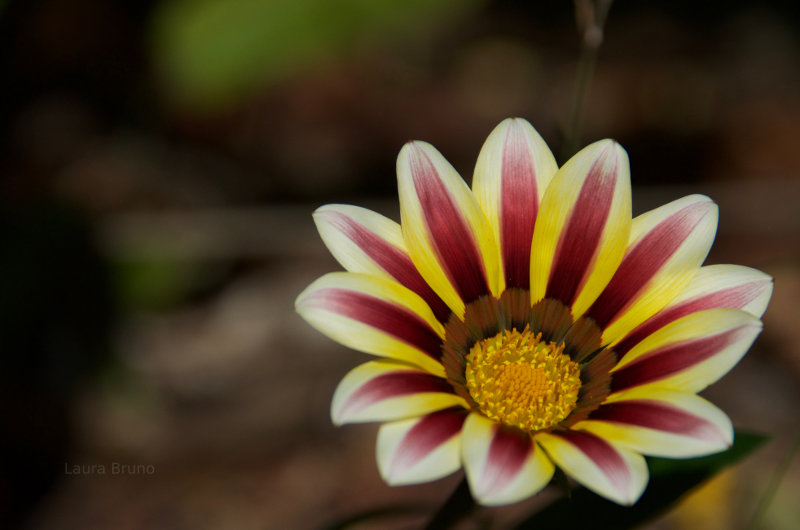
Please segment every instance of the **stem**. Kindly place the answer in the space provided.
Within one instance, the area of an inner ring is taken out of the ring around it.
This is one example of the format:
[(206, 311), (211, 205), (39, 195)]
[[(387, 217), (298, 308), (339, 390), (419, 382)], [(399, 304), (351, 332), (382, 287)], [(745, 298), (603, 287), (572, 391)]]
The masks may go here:
[(578, 144), (581, 133), (584, 107), (589, 84), (595, 68), (597, 55), (597, 49), (584, 46), (583, 45), (578, 65), (578, 70), (572, 110), (563, 150), (564, 161), (577, 152)]
[(450, 496), (434, 515), (425, 528), (427, 530), (444, 530), (451, 527), (456, 522), (470, 513), (475, 506), (474, 501), (470, 493), (466, 477), (465, 476)]
[(581, 36), (581, 49), (578, 63), (572, 110), (569, 120), (562, 152), (564, 161), (572, 156), (577, 150), (580, 139), (585, 105), (590, 84), (596, 65), (598, 53), (603, 40), (603, 30), (607, 16), (613, 0), (574, 0), (576, 11), (576, 23)]
[(777, 491), (782, 480), (788, 470), (793, 459), (800, 449), (800, 426), (798, 426), (789, 449), (773, 475), (758, 503), (755, 511), (749, 522), (745, 528), (748, 530), (754, 530), (758, 528)]

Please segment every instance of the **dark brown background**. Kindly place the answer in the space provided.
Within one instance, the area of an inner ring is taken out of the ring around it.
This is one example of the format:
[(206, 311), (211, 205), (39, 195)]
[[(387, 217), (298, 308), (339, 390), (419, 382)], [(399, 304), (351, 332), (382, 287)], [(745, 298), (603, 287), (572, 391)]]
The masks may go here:
[[(417, 487), (389, 488), (379, 479), (373, 456), (375, 426), (332, 427), (327, 413), (337, 380), (367, 356), (348, 351), (316, 333), (293, 313), (293, 299), (315, 277), (338, 267), (317, 237), (309, 213), (331, 200), (363, 205), (397, 218), (394, 158), (406, 139), (432, 142), (469, 179), (479, 148), (493, 126), (508, 115), (528, 118), (558, 154), (571, 103), (578, 44), (570, 2), (452, 1), (377, 4), (315, 0), (206, 1), (10, 0), (0, 3), (0, 89), (2, 198), (0, 204), (0, 458), (0, 526), (36, 529), (312, 529), (361, 509), (400, 501), (431, 508), (444, 499), (459, 477)], [(629, 151), (637, 213), (694, 191), (710, 194), (721, 206), (719, 236), (708, 262), (751, 264), (773, 275), (777, 283), (762, 335), (742, 364), (705, 394), (729, 413), (738, 427), (770, 433), (774, 441), (742, 465), (724, 474), (652, 528), (738, 528), (746, 522), (799, 427), (800, 317), (800, 33), (792, 2), (664, 2), (617, 2), (612, 8), (587, 110), (582, 143), (613, 136)], [(765, 518), (763, 528), (794, 529), (800, 517), (800, 458), (796, 458)], [(547, 498), (548, 492), (521, 505), (478, 513), (504, 524)], [(111, 475), (113, 463), (144, 466), (153, 473)], [(386, 521), (380, 528), (413, 528), (420, 518)]]

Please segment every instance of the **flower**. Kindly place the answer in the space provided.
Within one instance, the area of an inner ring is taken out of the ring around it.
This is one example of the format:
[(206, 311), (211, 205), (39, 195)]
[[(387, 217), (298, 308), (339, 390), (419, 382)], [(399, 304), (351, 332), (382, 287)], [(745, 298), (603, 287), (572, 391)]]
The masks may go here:
[(331, 414), (335, 424), (382, 421), (377, 440), (377, 462), (382, 477), (392, 485), (426, 482), (449, 475), (463, 466), (474, 499), (484, 505), (505, 505), (535, 494), (551, 480), (556, 466), (583, 486), (619, 504), (635, 504), (647, 484), (648, 470), (643, 455), (685, 458), (717, 452), (731, 446), (734, 430), (726, 414), (696, 394), (728, 372), (743, 356), (763, 327), (760, 320), (772, 293), (772, 278), (757, 270), (735, 265), (702, 266), (717, 231), (717, 206), (707, 197), (693, 194), (632, 218), (629, 167), (626, 151), (611, 139), (589, 144), (560, 169), (542, 138), (525, 119), (507, 119), (495, 128), (480, 151), (471, 190), (441, 154), (426, 142), (410, 142), (403, 147), (397, 161), (401, 224), (356, 206), (325, 205), (313, 215), (324, 243), (347, 272), (331, 272), (312, 283), (297, 299), (296, 310), (316, 329), (347, 346), (382, 358), (356, 367), (343, 378), (333, 397)]

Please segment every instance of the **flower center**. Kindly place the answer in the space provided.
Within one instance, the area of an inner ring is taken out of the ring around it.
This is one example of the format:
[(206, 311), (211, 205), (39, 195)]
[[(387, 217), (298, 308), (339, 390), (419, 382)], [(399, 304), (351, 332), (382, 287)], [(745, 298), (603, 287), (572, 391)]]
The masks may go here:
[(471, 348), (466, 360), (465, 375), (468, 390), (482, 413), (493, 420), (528, 431), (534, 431), (549, 428), (565, 419), (575, 407), (581, 383), (579, 365), (563, 353), (564, 345), (541, 341), (541, 333), (534, 335), (527, 325), (521, 333), (515, 329), (502, 331), (495, 336), (480, 341)]

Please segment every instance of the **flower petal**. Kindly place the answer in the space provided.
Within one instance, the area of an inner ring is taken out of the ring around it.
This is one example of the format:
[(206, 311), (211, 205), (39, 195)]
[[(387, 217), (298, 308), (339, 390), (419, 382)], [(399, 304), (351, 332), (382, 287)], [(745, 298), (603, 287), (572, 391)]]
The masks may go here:
[(631, 197), (628, 159), (624, 149), (611, 140), (603, 140), (586, 147), (565, 164), (556, 174), (544, 194), (533, 234), (531, 261), (531, 302), (535, 303), (546, 297), (556, 298), (571, 307), (575, 317), (580, 316), (597, 297), (613, 275), (622, 258), (628, 241), (631, 221)]
[(746, 267), (733, 265), (713, 265), (700, 268), (698, 272), (683, 291), (666, 307), (625, 336), (614, 348), (619, 358), (624, 357), (631, 348), (660, 328), (686, 315), (698, 311), (716, 308), (725, 308), (740, 309), (760, 318), (766, 309), (773, 290), (772, 278), (760, 271)]
[(461, 466), (461, 430), (467, 411), (462, 408), (452, 408), (431, 413), (425, 416), (383, 424), (378, 433), (376, 454), (379, 471), (383, 479), (390, 485), (401, 485), (414, 484), (436, 480), (457, 471)]
[(733, 427), (725, 413), (701, 397), (693, 394), (663, 388), (645, 387), (637, 387), (610, 395), (607, 402), (591, 414), (590, 419), (573, 425), (575, 430), (584, 430), (617, 444), (643, 454), (675, 458), (691, 458), (721, 451), (730, 447), (733, 439)]
[(446, 380), (410, 366), (391, 361), (379, 360), (363, 364), (350, 371), (342, 380), (335, 391), (331, 406), (331, 415), (334, 424), (380, 421), (389, 421), (418, 416), (434, 411), (456, 406), (467, 407), (464, 399), (453, 393), (452, 388)]
[(619, 504), (632, 505), (637, 501), (645, 489), (648, 479), (648, 470), (644, 458), (639, 454), (617, 446), (601, 438), (586, 432), (567, 431), (563, 432), (540, 433), (535, 436), (535, 441), (541, 444), (558, 467), (590, 490)]
[(400, 284), (377, 276), (343, 272), (333, 272), (325, 275), (314, 282), (299, 295), (296, 304), (296, 309), (303, 318), (320, 331), (341, 344), (368, 353), (412, 363), (436, 375), (444, 375), (444, 370), (439, 361), (444, 330), (428, 306), (419, 296)]
[(378, 275), (392, 279), (407, 287), (422, 297), (432, 309), (439, 320), (446, 321), (451, 312), (445, 303), (438, 297), (420, 275), (407, 252), (399, 224), (373, 211), (355, 206), (330, 204), (319, 208), (314, 213), (314, 221), (325, 244), (331, 253), (347, 271)]
[(689, 392), (699, 392), (723, 376), (740, 360), (762, 329), (762, 323), (751, 314), (736, 309), (721, 308), (696, 312), (679, 319), (658, 330), (631, 349), (612, 371), (612, 390), (616, 391), (652, 383)]
[(687, 285), (696, 273), (707, 255), (713, 241), (717, 225), (717, 207), (709, 198), (693, 194), (643, 214), (633, 220), (630, 243), (624, 258), (612, 279), (587, 313), (604, 329), (603, 340), (605, 344), (614, 342), (648, 319), (674, 299)]
[(410, 142), (403, 147), (397, 161), (398, 182), (403, 236), (411, 258), (424, 279), (458, 316), (463, 316), (465, 304), (490, 293), (497, 297), (504, 288), (504, 282), (500, 270), (499, 249), (486, 219), (469, 188), (454, 169), (435, 148), (425, 142)]
[(518, 118), (509, 118), (500, 123), (487, 138), (479, 155), (474, 174), (472, 188), (478, 203), (486, 215), (501, 249), (504, 276), (508, 287), (529, 288), (530, 276), (530, 256), (532, 236), (541, 198), (558, 167), (550, 150), (542, 138), (526, 120)]
[(554, 466), (541, 449), (534, 444), (530, 436), (513, 429), (505, 428), (477, 413), (471, 413), (464, 424), (462, 445), (465, 470), (472, 494), (479, 503), (485, 505), (500, 505), (513, 503), (524, 499), (538, 492), (548, 483), (554, 472)]

